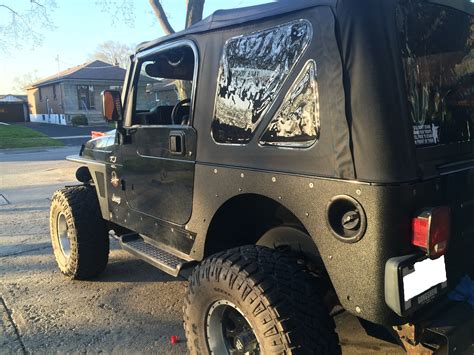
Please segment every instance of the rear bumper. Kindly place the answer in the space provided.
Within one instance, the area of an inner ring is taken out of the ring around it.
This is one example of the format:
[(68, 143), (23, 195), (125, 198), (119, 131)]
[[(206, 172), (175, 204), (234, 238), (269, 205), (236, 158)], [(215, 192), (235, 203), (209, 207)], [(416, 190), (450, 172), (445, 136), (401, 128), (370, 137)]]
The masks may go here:
[(471, 352), (465, 351), (473, 346), (474, 338), (474, 309), (468, 304), (464, 302), (455, 302), (447, 301), (430, 308), (424, 317), (419, 322), (422, 330), (419, 340), (423, 345), (434, 350), (434, 354), (467, 354)]

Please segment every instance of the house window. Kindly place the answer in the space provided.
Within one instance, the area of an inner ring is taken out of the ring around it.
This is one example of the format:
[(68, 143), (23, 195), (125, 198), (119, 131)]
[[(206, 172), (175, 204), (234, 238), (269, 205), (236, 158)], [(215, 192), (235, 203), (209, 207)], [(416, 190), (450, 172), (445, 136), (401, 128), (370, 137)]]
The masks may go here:
[(39, 90), (39, 97), (40, 103), (43, 99), (42, 96), (42, 92), (40, 87)]
[(53, 85), (53, 99), (56, 100), (57, 98), (56, 89), (56, 85)]
[(84, 110), (93, 109), (95, 108), (94, 95), (94, 87), (91, 85), (78, 85), (77, 87), (78, 99), (78, 104), (79, 110)]

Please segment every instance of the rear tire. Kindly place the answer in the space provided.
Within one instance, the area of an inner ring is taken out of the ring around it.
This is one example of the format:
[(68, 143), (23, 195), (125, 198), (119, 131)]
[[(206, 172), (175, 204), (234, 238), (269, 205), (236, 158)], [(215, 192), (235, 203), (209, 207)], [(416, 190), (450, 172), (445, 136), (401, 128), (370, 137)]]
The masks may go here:
[[(184, 312), (184, 322), (189, 352), (193, 354), (227, 353), (274, 354), (341, 354), (334, 323), (330, 317), (314, 283), (314, 279), (305, 269), (304, 265), (299, 265), (293, 255), (258, 246), (246, 246), (219, 253), (205, 260), (194, 271), (190, 278), (185, 299)], [(222, 351), (224, 343), (227, 350)]]
[(94, 277), (104, 270), (108, 262), (109, 248), (109, 242), (106, 224), (102, 217), (95, 189), (88, 186), (76, 186), (62, 189), (55, 192), (52, 198), (50, 212), (50, 231), (55, 258), (59, 268), (63, 274), (73, 279), (88, 279)]

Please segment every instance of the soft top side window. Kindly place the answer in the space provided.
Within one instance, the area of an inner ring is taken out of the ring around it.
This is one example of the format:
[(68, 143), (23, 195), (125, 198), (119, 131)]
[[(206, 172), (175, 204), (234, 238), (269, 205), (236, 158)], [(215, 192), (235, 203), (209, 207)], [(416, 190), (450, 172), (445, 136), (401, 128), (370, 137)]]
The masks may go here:
[(312, 38), (312, 25), (306, 20), (298, 20), (260, 31), (229, 39), (225, 44), (219, 69), (214, 112), (214, 118), (212, 124), (212, 135), (215, 142), (227, 144), (246, 144), (251, 140), (256, 129), (279, 92), (289, 74), (304, 52)]
[(188, 44), (178, 45), (140, 57), (138, 61), (134, 82), (133, 108), (131, 125), (189, 125), (191, 117), (191, 105), (195, 67), (195, 53)]

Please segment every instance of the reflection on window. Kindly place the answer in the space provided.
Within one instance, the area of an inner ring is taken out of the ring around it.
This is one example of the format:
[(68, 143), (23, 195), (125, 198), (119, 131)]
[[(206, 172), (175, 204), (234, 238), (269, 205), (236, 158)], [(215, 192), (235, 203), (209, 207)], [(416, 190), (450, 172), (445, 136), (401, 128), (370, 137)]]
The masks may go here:
[(151, 125), (165, 125), (178, 124), (185, 125), (189, 124), (190, 106), (190, 102), (193, 86), (194, 64), (194, 53), (190, 47), (186, 46), (181, 46), (164, 51), (150, 56), (139, 63), (139, 75), (136, 79), (135, 92), (135, 101), (132, 124)]
[(426, 146), (438, 144), (446, 144), (470, 140), (474, 130), (474, 18), (466, 13), (444, 6), (425, 3), (417, 1), (405, 0), (399, 6), (397, 15), (406, 79), (410, 112), (413, 123), (415, 142), (417, 146)]
[(311, 24), (305, 20), (300, 20), (276, 27), (242, 36), (232, 38), (226, 42), (219, 70), (214, 119), (212, 125), (212, 132), (214, 140), (219, 143), (238, 144), (244, 144), (250, 141), (256, 128), (275, 98), (288, 75), (310, 42), (312, 35)]
[(78, 106), (79, 110), (84, 110), (93, 109), (95, 108), (94, 93), (94, 87), (91, 85), (77, 85), (78, 101)]
[(316, 64), (313, 60), (309, 60), (306, 64), (282, 102), (281, 106), (267, 128), (260, 140), (260, 144), (265, 145), (271, 145), (291, 147), (308, 147), (315, 143), (319, 138), (320, 131), (319, 102), (316, 69)]

